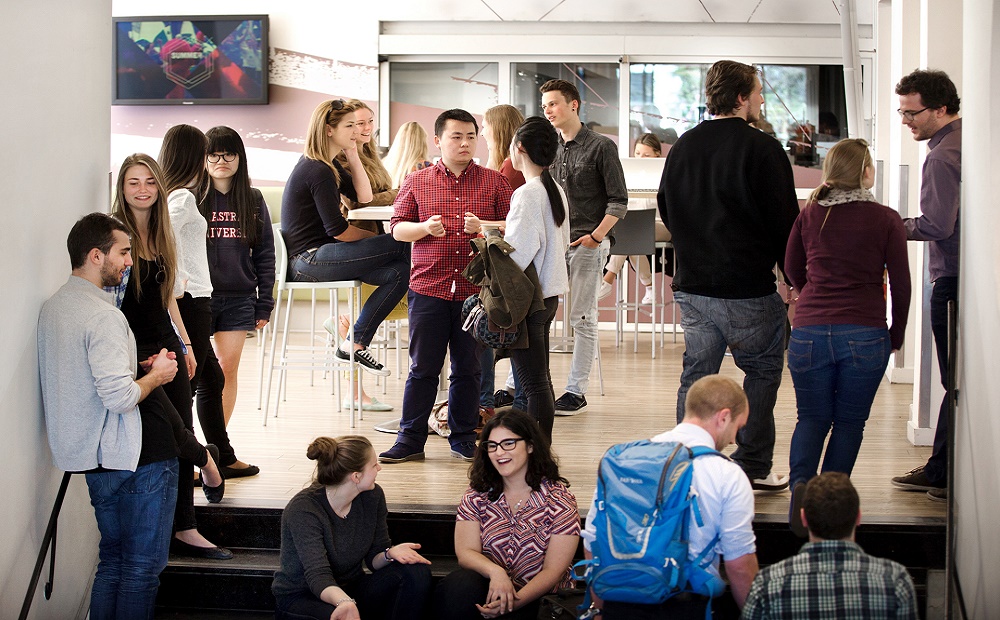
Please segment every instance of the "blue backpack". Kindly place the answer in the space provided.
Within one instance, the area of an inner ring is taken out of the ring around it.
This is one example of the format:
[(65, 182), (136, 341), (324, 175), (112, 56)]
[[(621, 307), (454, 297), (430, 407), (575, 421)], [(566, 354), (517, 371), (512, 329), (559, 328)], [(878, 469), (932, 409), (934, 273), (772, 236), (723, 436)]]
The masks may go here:
[(586, 567), (584, 578), (589, 589), (581, 611), (590, 604), (590, 590), (604, 600), (657, 605), (682, 591), (711, 597), (719, 596), (725, 589), (725, 583), (707, 570), (711, 562), (705, 559), (720, 540), (718, 534), (694, 560), (689, 559), (688, 536), (692, 510), (698, 527), (703, 525), (696, 497), (690, 488), (693, 471), (693, 459), (706, 455), (726, 456), (707, 447), (689, 448), (680, 443), (643, 440), (612, 446), (604, 455), (599, 466), (595, 506), (588, 518), (596, 523), (596, 539), (591, 545), (592, 559), (579, 562), (573, 568)]

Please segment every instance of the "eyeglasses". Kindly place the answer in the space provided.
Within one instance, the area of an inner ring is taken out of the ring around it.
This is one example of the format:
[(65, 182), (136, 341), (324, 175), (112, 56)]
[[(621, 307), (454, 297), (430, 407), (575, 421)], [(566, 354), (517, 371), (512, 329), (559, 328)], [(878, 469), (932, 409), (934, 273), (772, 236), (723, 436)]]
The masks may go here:
[(153, 260), (157, 268), (157, 272), (154, 277), (155, 282), (161, 285), (164, 283), (166, 276), (166, 271), (160, 256), (158, 256)]
[(218, 163), (220, 159), (226, 162), (230, 162), (234, 161), (237, 157), (237, 153), (224, 152), (226, 153), (211, 153), (207, 155), (207, 159), (209, 163)]
[(897, 113), (906, 121), (911, 122), (915, 120), (915, 116), (929, 109), (933, 109), (929, 106), (922, 109), (913, 111), (911, 110), (907, 110), (897, 109)]
[(500, 441), (501, 442), (487, 441), (482, 443), (488, 453), (493, 453), (497, 451), (498, 447), (502, 448), (506, 452), (512, 451), (516, 448), (517, 442), (524, 441), (524, 438), (511, 438)]
[(333, 124), (331, 117), (335, 111), (340, 111), (344, 109), (346, 105), (344, 99), (337, 99), (330, 102), (331, 109), (327, 116), (327, 124)]

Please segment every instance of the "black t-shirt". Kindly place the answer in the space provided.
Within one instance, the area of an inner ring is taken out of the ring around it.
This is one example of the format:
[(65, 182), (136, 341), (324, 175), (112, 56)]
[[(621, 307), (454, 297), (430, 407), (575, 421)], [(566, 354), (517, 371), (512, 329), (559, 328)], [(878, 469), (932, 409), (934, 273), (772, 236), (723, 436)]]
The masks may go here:
[(352, 200), (357, 200), (351, 175), (338, 162), (332, 162), (339, 174), (339, 183), (328, 165), (320, 161), (309, 159), (303, 156), (299, 160), (289, 177), (282, 195), (281, 228), (290, 258), (307, 250), (335, 242), (334, 237), (344, 232), (349, 226), (341, 211), (341, 193)]

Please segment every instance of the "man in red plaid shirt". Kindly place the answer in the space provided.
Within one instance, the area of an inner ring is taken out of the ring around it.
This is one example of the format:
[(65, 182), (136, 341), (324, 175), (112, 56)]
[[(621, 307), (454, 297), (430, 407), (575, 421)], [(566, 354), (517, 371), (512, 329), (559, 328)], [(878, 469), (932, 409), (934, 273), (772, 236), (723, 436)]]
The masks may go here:
[(410, 370), (404, 390), (400, 431), (392, 448), (378, 455), (382, 463), (395, 463), (423, 459), (428, 419), (436, 399), (439, 375), (443, 366), (446, 350), (451, 353), (451, 368), (448, 403), (449, 440), (453, 457), (471, 461), (475, 450), (475, 431), (479, 416), (479, 396), (481, 372), (478, 345), (469, 333), (463, 331), (462, 304), (468, 296), (479, 291), (461, 275), (471, 258), (470, 240), (482, 230), (481, 222), (505, 220), (513, 191), (502, 175), (473, 162), (479, 128), (475, 118), (465, 110), (453, 109), (442, 113), (435, 122), (435, 145), (440, 148), (441, 160), (433, 166), (414, 172), (407, 176), (394, 203), (395, 211), (390, 223), (391, 234), (399, 241), (413, 242), (411, 272), (408, 296)]

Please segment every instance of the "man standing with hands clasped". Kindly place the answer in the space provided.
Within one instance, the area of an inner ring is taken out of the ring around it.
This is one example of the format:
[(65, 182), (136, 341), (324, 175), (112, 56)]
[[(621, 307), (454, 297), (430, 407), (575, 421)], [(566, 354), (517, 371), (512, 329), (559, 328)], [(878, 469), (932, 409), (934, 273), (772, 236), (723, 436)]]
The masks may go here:
[(428, 418), (437, 396), (438, 383), (446, 352), (450, 350), (451, 366), (448, 405), (449, 440), (453, 457), (472, 462), (475, 449), (475, 430), (479, 420), (479, 395), (481, 374), (478, 345), (471, 335), (463, 330), (462, 305), (466, 298), (480, 291), (463, 277), (462, 272), (470, 260), (470, 239), (482, 231), (482, 224), (504, 220), (508, 213), (512, 191), (505, 178), (498, 172), (480, 166), (472, 161), (479, 129), (474, 117), (465, 110), (453, 109), (441, 113), (435, 123), (435, 144), (441, 149), (441, 160), (433, 166), (414, 172), (407, 176), (394, 203), (395, 209), (390, 225), (392, 236), (399, 241), (413, 242), (411, 272), (408, 297), (410, 370), (404, 390), (400, 428), (395, 444), (378, 456), (381, 463), (397, 463), (424, 458)]

